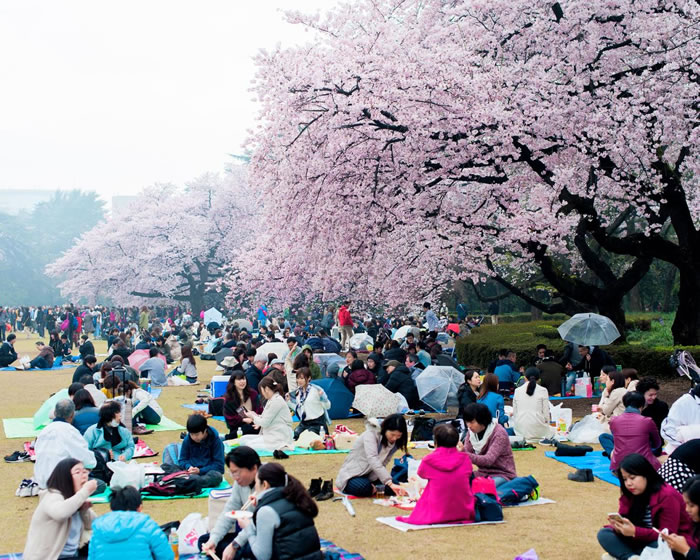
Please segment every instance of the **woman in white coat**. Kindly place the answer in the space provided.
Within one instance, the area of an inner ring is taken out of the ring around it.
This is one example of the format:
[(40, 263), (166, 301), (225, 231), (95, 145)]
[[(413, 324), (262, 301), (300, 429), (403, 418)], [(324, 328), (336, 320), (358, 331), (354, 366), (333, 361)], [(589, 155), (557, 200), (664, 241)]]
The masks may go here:
[(294, 437), (296, 441), (305, 430), (310, 430), (319, 435), (322, 427), (329, 434), (330, 419), (327, 412), (331, 408), (331, 403), (322, 388), (311, 384), (311, 372), (309, 368), (303, 367), (296, 370), (297, 389), (291, 394), (288, 403), (289, 408), (296, 413), (300, 421), (294, 432)]
[(527, 439), (539, 439), (552, 437), (553, 431), (549, 423), (550, 411), (549, 394), (546, 388), (536, 384), (541, 374), (537, 368), (531, 367), (526, 370), (525, 375), (528, 383), (519, 387), (515, 390), (513, 402), (513, 411), (510, 421), (517, 436)]
[(261, 428), (260, 435), (245, 435), (239, 438), (239, 445), (251, 447), (258, 450), (276, 451), (285, 449), (294, 450), (292, 422), (292, 417), (284, 396), (285, 390), (281, 383), (275, 381), (269, 374), (263, 378), (259, 385), (259, 392), (266, 401), (262, 414), (259, 415), (251, 411), (245, 412), (246, 416), (252, 419), (254, 426)]

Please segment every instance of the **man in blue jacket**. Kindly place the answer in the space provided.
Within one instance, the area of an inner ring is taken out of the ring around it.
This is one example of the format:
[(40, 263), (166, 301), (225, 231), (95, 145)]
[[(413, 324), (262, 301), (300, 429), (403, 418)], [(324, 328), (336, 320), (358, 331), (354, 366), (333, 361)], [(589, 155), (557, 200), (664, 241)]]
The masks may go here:
[(142, 511), (141, 495), (133, 486), (127, 486), (111, 494), (110, 507), (112, 511), (96, 519), (92, 523), (93, 532), (88, 551), (88, 560), (108, 559), (126, 557), (130, 560), (172, 560), (174, 555), (166, 535), (156, 522)]
[(189, 417), (186, 425), (188, 433), (182, 444), (178, 463), (181, 468), (198, 477), (203, 488), (219, 486), (223, 479), (224, 467), (224, 447), (217, 431), (213, 428), (208, 426), (206, 418), (200, 415), (194, 414)]

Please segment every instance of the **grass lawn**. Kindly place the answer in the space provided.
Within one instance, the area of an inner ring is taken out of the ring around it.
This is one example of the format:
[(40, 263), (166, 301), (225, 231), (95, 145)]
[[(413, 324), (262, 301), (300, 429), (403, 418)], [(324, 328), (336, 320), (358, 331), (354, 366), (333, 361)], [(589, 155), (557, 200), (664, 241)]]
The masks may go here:
[[(607, 512), (617, 511), (618, 488), (600, 481), (584, 484), (567, 481), (566, 475), (571, 469), (560, 463), (544, 457), (544, 447), (515, 453), (518, 475), (532, 474), (540, 483), (542, 496), (555, 500), (557, 504), (505, 510), (506, 524), (480, 527), (463, 527), (403, 533), (375, 522), (376, 517), (402, 514), (401, 510), (373, 505), (369, 500), (354, 500), (357, 517), (351, 518), (340, 502), (322, 501), (316, 524), (320, 535), (351, 551), (361, 553), (367, 560), (445, 558), (506, 560), (534, 547), (542, 560), (570, 560), (599, 558), (602, 553), (595, 538), (598, 529), (604, 524)], [(32, 416), (47, 397), (70, 383), (72, 370), (53, 372), (0, 372), (0, 404), (3, 418)], [(31, 516), (39, 498), (16, 498), (14, 492), (22, 479), (32, 477), (32, 463), (10, 464), (3, 462), (0, 480), (0, 524), (4, 528), (0, 553), (22, 552)], [(189, 411), (179, 405), (193, 402), (198, 388), (203, 388), (214, 373), (215, 361), (197, 361), (201, 385), (189, 387), (165, 387), (159, 401), (167, 416), (184, 425)], [(283, 462), (287, 470), (307, 485), (311, 477), (335, 478), (345, 455), (310, 455), (291, 457)], [(207, 499), (144, 502), (144, 510), (160, 524), (182, 518), (189, 512), (207, 513)], [(155, 451), (161, 452), (166, 444), (179, 440), (179, 432), (160, 432), (143, 437)], [(19, 332), (16, 347), (19, 354), (35, 355), (34, 337)], [(3, 456), (21, 448), (22, 439), (6, 439), (3, 432), (0, 442), (0, 451)], [(362, 420), (342, 421), (359, 432), (364, 428)], [(107, 352), (105, 341), (94, 341), (97, 353)], [(108, 505), (98, 505), (94, 507), (99, 514), (108, 511)], [(212, 426), (221, 431), (226, 430), (223, 423), (213, 421)], [(415, 457), (423, 456), (425, 451), (412, 451)]]

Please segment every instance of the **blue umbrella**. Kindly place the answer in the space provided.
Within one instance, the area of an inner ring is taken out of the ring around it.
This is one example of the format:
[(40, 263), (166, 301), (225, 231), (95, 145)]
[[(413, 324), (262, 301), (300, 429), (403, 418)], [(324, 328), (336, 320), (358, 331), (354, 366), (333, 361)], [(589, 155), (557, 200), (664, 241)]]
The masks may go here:
[(325, 392), (331, 402), (331, 408), (327, 411), (331, 419), (345, 419), (350, 417), (350, 408), (353, 402), (354, 396), (340, 380), (336, 378), (324, 378), (313, 380), (312, 383), (322, 388)]

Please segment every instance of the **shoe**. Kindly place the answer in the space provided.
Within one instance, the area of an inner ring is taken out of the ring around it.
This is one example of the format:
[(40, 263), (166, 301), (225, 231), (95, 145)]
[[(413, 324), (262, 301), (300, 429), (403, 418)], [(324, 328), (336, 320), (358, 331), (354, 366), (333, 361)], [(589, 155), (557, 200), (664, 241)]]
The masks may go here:
[(549, 438), (545, 438), (540, 440), (539, 443), (542, 445), (556, 446), (559, 442), (553, 437)]
[(531, 501), (535, 501), (539, 499), (540, 495), (540, 486), (538, 485), (533, 489), (528, 498)]
[(579, 482), (593, 482), (594, 480), (593, 474), (591, 469), (577, 469), (574, 473), (570, 473), (566, 476), (569, 480)]
[(285, 459), (289, 458), (289, 455), (284, 452), (285, 451), (279, 450), (275, 450), (273, 453), (273, 457), (277, 459)]
[(39, 486), (37, 482), (32, 482), (30, 486), (29, 487), (30, 492), (30, 496), (38, 496), (40, 491)]
[(321, 492), (322, 482), (322, 478), (311, 479), (310, 485), (308, 491), (312, 498), (318, 496)]
[(184, 440), (187, 435), (187, 433), (185, 432), (181, 432), (180, 435), (180, 439)]
[(148, 429), (144, 426), (137, 424), (132, 427), (132, 433), (135, 435), (145, 435), (150, 434), (154, 432), (154, 430), (150, 429)]
[(19, 492), (19, 496), (22, 497), (30, 497), (32, 496), (32, 492), (31, 488), (34, 483), (32, 480), (28, 479), (29, 480), (23, 481), (23, 486), (20, 486)]
[(24, 489), (31, 484), (31, 480), (25, 479), (23, 479), (20, 484), (15, 493), (15, 495), (19, 497), (23, 495)]
[(26, 462), (32, 460), (27, 452), (16, 451), (9, 455), (4, 457), (4, 460), (9, 463), (13, 463)]
[(320, 494), (317, 495), (316, 498), (317, 501), (322, 501), (327, 500), (333, 498), (334, 494), (333, 485), (333, 480), (328, 480), (323, 482), (323, 486), (322, 486)]

